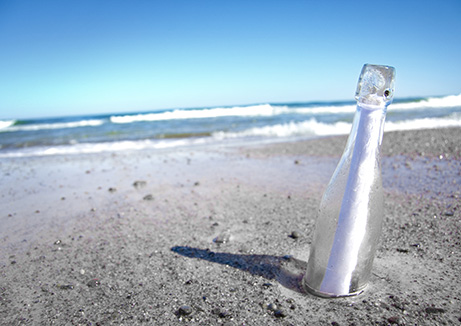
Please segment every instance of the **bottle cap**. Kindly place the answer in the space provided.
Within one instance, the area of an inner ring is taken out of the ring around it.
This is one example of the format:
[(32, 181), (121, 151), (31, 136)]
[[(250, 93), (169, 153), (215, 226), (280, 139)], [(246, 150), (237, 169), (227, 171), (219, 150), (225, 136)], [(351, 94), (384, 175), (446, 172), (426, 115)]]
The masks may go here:
[(395, 69), (393, 67), (380, 65), (365, 64), (362, 69), (358, 83), (355, 98), (359, 102), (368, 105), (377, 106), (388, 105), (392, 102), (394, 95)]

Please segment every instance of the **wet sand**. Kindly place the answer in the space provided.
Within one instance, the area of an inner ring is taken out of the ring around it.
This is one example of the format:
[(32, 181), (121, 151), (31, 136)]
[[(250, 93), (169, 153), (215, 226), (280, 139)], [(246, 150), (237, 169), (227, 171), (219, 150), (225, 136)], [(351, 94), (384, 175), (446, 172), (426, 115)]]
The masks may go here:
[(195, 147), (190, 149), (109, 153), (90, 155), (2, 159), (0, 165), (2, 180), (0, 187), (0, 325), (316, 325), (412, 325), (459, 324), (461, 320), (461, 200), (461, 129), (444, 129), (385, 133), (383, 145), (383, 175), (385, 194), (385, 218), (383, 234), (375, 262), (370, 285), (362, 295), (348, 298), (324, 299), (302, 293), (300, 282), (308, 256), (319, 200), (344, 148), (345, 136), (287, 143), (233, 147)]

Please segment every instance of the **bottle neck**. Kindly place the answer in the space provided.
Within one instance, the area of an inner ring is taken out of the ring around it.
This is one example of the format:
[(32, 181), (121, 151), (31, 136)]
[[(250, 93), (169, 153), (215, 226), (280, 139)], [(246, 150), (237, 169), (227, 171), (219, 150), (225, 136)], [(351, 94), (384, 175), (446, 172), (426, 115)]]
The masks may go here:
[(379, 152), (382, 142), (384, 126), (387, 110), (387, 106), (371, 106), (358, 102), (356, 111), (353, 122), (351, 131), (348, 140), (345, 151), (351, 153), (356, 145), (358, 139), (360, 140), (361, 146), (367, 145), (369, 150), (373, 150)]

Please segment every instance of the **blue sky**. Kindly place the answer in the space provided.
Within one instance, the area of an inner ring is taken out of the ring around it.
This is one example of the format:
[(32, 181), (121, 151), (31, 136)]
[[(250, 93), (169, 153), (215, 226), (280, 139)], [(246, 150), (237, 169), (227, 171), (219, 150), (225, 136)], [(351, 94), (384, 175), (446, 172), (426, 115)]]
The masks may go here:
[(0, 119), (76, 115), (95, 113), (145, 111), (165, 108), (198, 107), (274, 102), (352, 100), (360, 70), (364, 63), (387, 64), (397, 68), (396, 97), (404, 97), (461, 94), (461, 0), (421, 1), (270, 1), (190, 1), (132, 1), (0, 0)]

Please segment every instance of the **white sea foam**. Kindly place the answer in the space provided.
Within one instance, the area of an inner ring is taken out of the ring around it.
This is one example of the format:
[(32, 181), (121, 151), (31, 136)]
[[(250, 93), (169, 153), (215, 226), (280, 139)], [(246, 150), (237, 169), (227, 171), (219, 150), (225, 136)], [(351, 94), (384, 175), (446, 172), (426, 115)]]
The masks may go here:
[(393, 110), (409, 110), (431, 108), (442, 108), (461, 107), (461, 94), (459, 95), (453, 95), (442, 97), (435, 97), (424, 99), (419, 101), (415, 101), (399, 103), (394, 103), (389, 107)]
[[(213, 137), (217, 139), (239, 138), (250, 137), (282, 137), (305, 136), (317, 136), (340, 135), (344, 135), (349, 133), (352, 126), (352, 123), (342, 122), (337, 122), (333, 124), (328, 124), (319, 122), (313, 118), (309, 120), (297, 123), (293, 122), (261, 127), (256, 127), (237, 132), (224, 132), (222, 131), (213, 133)], [(395, 122), (386, 122), (385, 127), (385, 131), (411, 130), (424, 129), (430, 129), (452, 127), (461, 127), (461, 113), (455, 113), (445, 118), (429, 118), (410, 120), (406, 120)]]
[(108, 152), (114, 152), (151, 149), (161, 149), (174, 148), (184, 146), (198, 145), (206, 142), (206, 139), (201, 138), (199, 139), (164, 140), (156, 141), (147, 140), (129, 141), (110, 142), (98, 143), (80, 143), (72, 145), (63, 145), (52, 147), (33, 147), (25, 149), (0, 152), (0, 158), (28, 157), (35, 156), (69, 155), (90, 154), (94, 154)]
[[(415, 100), (407, 102), (394, 103), (389, 106), (389, 110), (417, 110), (431, 108), (444, 108), (461, 107), (461, 94), (459, 95), (453, 95), (442, 97), (435, 97), (419, 100)], [(327, 114), (350, 113), (356, 112), (356, 104), (351, 105), (333, 105), (305, 107), (289, 109), (300, 114)]]
[(105, 120), (95, 119), (90, 120), (85, 120), (70, 122), (49, 123), (37, 124), (29, 124), (13, 126), (7, 127), (3, 129), (0, 127), (0, 131), (8, 132), (21, 131), (33, 131), (55, 129), (61, 129), (83, 127), (96, 127), (101, 125), (105, 123)]
[(449, 116), (445, 118), (425, 118), (410, 120), (405, 120), (393, 122), (386, 122), (385, 127), (385, 131), (411, 130), (424, 129), (431, 129), (453, 127), (461, 127), (461, 113), (454, 113)]
[(340, 105), (318, 106), (308, 107), (289, 109), (293, 112), (295, 112), (301, 114), (328, 114), (349, 113), (354, 113), (356, 109), (356, 105), (355, 104), (353, 105)]
[(191, 110), (177, 110), (157, 113), (139, 114), (135, 115), (113, 116), (110, 119), (112, 123), (128, 123), (144, 121), (160, 121), (182, 119), (190, 119), (213, 118), (219, 117), (242, 116), (270, 116), (280, 114), (280, 111), (286, 111), (286, 108), (274, 107), (268, 104), (260, 104), (262, 105), (248, 106), (238, 106), (230, 108), (193, 109)]
[(279, 137), (302, 136), (313, 136), (336, 135), (345, 134), (349, 133), (351, 127), (351, 123), (342, 122), (338, 122), (334, 124), (327, 124), (319, 122), (313, 118), (309, 120), (297, 123), (293, 122), (261, 127), (256, 127), (238, 132), (217, 132), (212, 135), (217, 139), (253, 137)]
[(354, 113), (357, 105), (338, 105), (303, 107), (293, 108), (283, 105), (278, 105), (262, 104), (251, 106), (239, 106), (228, 108), (195, 109), (193, 110), (178, 110), (156, 113), (139, 114), (119, 116), (111, 116), (110, 121), (113, 123), (123, 124), (121, 123), (146, 122), (172, 120), (187, 119), (216, 118), (236, 116), (234, 117), (269, 116), (274, 116), (291, 113), (311, 115), (318, 114), (343, 113)]
[(8, 128), (12, 126), (16, 123), (16, 120), (0, 120), (0, 130), (2, 130)]

